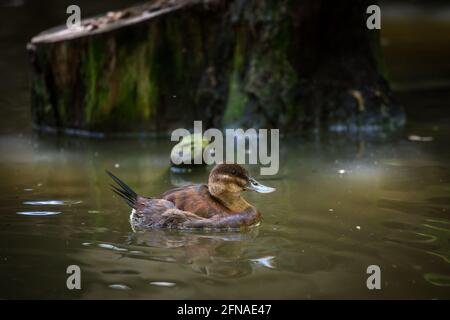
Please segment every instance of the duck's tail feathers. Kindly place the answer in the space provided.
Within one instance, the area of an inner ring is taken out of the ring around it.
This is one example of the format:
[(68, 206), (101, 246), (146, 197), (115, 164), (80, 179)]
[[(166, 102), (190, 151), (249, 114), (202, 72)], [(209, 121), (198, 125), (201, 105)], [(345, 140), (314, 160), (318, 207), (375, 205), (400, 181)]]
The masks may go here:
[(124, 199), (127, 204), (132, 208), (136, 209), (138, 194), (133, 191), (130, 187), (117, 177), (113, 174), (107, 170), (106, 171), (106, 172), (114, 181), (118, 186), (118, 187), (114, 185), (111, 184), (112, 191), (114, 192), (123, 199)]

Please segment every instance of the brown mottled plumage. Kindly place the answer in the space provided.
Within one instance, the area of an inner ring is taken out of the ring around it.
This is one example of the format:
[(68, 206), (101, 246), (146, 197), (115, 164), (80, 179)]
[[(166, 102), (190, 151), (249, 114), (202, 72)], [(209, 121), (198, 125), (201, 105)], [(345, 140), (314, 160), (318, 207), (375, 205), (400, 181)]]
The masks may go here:
[(241, 191), (252, 190), (259, 192), (266, 193), (274, 191), (275, 189), (263, 186), (249, 176), (247, 172), (242, 166), (235, 164), (219, 164), (211, 171), (207, 185), (191, 185), (169, 190), (157, 198), (149, 198), (138, 195), (122, 181), (109, 172), (107, 172), (118, 185), (119, 187), (112, 186), (114, 191), (128, 203), (133, 209), (131, 220), (133, 227), (154, 227), (183, 229), (192, 228), (204, 228), (221, 229), (236, 228), (253, 225), (260, 221), (261, 216), (258, 210), (242, 198)]

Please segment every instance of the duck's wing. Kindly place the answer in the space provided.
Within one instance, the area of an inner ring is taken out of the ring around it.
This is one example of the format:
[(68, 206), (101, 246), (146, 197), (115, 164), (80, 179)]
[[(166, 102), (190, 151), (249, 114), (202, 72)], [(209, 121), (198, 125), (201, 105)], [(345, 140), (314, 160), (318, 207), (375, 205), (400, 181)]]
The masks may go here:
[[(131, 222), (137, 226), (146, 227), (180, 228), (184, 224), (188, 222), (208, 220), (200, 216), (190, 212), (181, 210), (176, 207), (174, 202), (167, 199), (151, 198), (140, 196), (121, 180), (110, 172), (106, 171), (109, 176), (113, 179), (117, 186), (111, 185), (113, 191), (124, 200), (130, 207), (134, 209), (131, 218)], [(172, 193), (185, 192), (186, 188), (178, 188), (171, 191)], [(185, 195), (188, 196), (189, 192)]]
[(134, 224), (143, 227), (153, 227), (177, 229), (227, 229), (253, 225), (259, 221), (259, 216), (247, 211), (237, 214), (222, 216), (224, 215), (216, 215), (212, 217), (203, 217), (195, 213), (179, 209), (175, 206), (173, 202), (164, 199), (148, 198), (138, 196), (137, 205), (135, 211), (135, 217)]
[(223, 206), (217, 199), (213, 198), (209, 192), (207, 185), (188, 185), (188, 186), (172, 189), (162, 194), (161, 198), (174, 203), (176, 208), (193, 213), (200, 217), (209, 218), (217, 214), (229, 213), (226, 207)]
[(181, 210), (175, 207), (174, 203), (170, 201), (162, 199), (140, 197), (138, 196), (137, 204), (133, 220), (134, 223), (142, 227), (176, 228), (177, 229), (184, 228), (184, 224), (187, 222), (196, 221), (202, 221), (207, 219), (190, 212)]
[(202, 217), (190, 212), (181, 210), (174, 207), (165, 211), (160, 217), (157, 227), (180, 229), (186, 229), (186, 224), (195, 221), (199, 222), (209, 220), (209, 219)]
[(171, 210), (175, 208), (174, 204), (172, 202), (162, 199), (149, 198), (138, 196), (135, 208), (132, 213), (131, 218), (131, 223), (136, 227), (163, 227), (165, 218), (164, 214)]
[(161, 215), (165, 213), (169, 209), (175, 208), (175, 204), (167, 200), (162, 199), (150, 198), (138, 196), (136, 202), (136, 207), (135, 205), (136, 212), (140, 215)]

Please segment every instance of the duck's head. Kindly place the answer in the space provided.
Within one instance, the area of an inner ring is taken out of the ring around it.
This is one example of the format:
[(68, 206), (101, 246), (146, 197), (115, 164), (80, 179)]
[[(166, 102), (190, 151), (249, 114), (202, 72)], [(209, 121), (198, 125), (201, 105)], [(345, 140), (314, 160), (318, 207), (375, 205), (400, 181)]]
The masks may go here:
[(245, 168), (237, 164), (219, 164), (214, 167), (209, 176), (208, 185), (209, 190), (212, 195), (219, 196), (226, 194), (239, 196), (241, 192), (246, 190), (255, 191), (259, 193), (269, 193), (275, 191), (276, 189), (263, 185), (250, 176)]

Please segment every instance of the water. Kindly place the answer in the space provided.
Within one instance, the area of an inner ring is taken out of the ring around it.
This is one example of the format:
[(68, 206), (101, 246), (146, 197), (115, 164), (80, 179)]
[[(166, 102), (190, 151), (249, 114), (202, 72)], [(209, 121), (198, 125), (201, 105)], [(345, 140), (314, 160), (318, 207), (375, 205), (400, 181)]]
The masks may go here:
[[(207, 181), (208, 169), (186, 174), (170, 173), (168, 157), (172, 144), (167, 140), (95, 140), (39, 135), (31, 130), (29, 111), (26, 59), (22, 41), (9, 40), (9, 49), (2, 53), (1, 61), (11, 78), (1, 78), (0, 114), (0, 298), (174, 298), (178, 299), (261, 298), (370, 298), (450, 298), (450, 117), (448, 113), (450, 97), (449, 88), (399, 93), (398, 97), (406, 107), (410, 120), (407, 128), (396, 136), (383, 139), (352, 139), (336, 136), (319, 136), (281, 141), (280, 171), (277, 176), (259, 180), (278, 189), (270, 195), (248, 194), (247, 199), (262, 211), (264, 220), (258, 228), (246, 233), (202, 233), (156, 230), (135, 234), (128, 223), (130, 209), (109, 190), (109, 178), (103, 170), (111, 170), (141, 194), (156, 195), (174, 186)], [(372, 292), (366, 288), (367, 266), (380, 265), (382, 273), (382, 290)], [(68, 265), (80, 265), (82, 272), (82, 290), (67, 290), (66, 285)], [(20, 8), (15, 8), (7, 14), (19, 16)], [(433, 138), (418, 141), (410, 136)], [(256, 175), (260, 168), (249, 168)], [(30, 34), (34, 27), (24, 28)], [(3, 29), (2, 39), (8, 39)]]
[[(241, 298), (449, 298), (450, 180), (448, 137), (434, 133), (432, 142), (412, 142), (402, 137), (388, 142), (312, 141), (282, 142), (281, 170), (278, 175), (263, 182), (278, 189), (269, 195), (249, 194), (247, 199), (263, 211), (264, 220), (260, 227), (248, 233), (200, 233), (154, 230), (143, 233), (133, 233), (128, 222), (129, 210), (108, 188), (109, 180), (103, 169), (112, 170), (142, 194), (156, 195), (176, 185), (207, 180), (207, 170), (183, 175), (171, 173), (168, 167), (168, 156), (171, 144), (165, 141), (131, 140), (102, 141), (30, 135), (4, 135), (1, 139), (1, 154), (0, 263), (0, 285), (2, 298)], [(82, 291), (70, 291), (65, 288), (66, 267), (73, 264), (82, 268)], [(382, 268), (382, 291), (373, 292), (366, 289), (366, 268), (374, 263)], [(26, 215), (20, 214), (25, 212), (43, 213)]]

